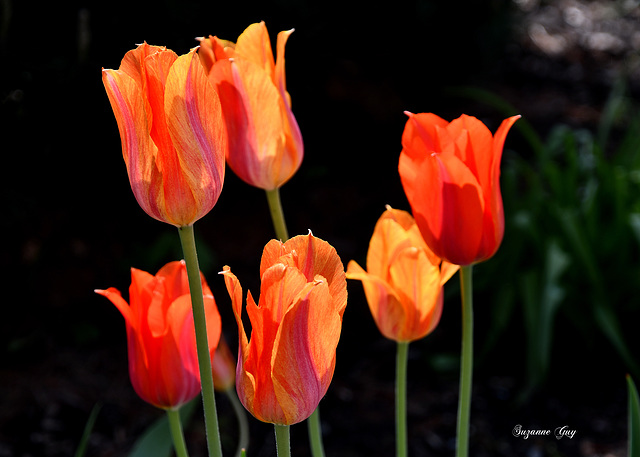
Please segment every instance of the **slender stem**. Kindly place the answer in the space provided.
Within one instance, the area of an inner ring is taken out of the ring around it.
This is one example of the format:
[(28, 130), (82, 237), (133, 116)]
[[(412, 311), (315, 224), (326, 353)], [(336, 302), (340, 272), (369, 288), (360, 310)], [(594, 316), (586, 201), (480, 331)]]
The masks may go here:
[(407, 370), (407, 365), (409, 342), (397, 342), (396, 373), (396, 457), (407, 457), (408, 452), (407, 425), (406, 398)]
[(319, 408), (316, 409), (307, 420), (308, 430), (310, 440), (311, 454), (314, 457), (323, 457), (325, 456), (322, 437), (321, 426), (319, 414)]
[(198, 360), (201, 380), (203, 405), (209, 457), (222, 457), (222, 451), (215, 400), (211, 361), (207, 336), (204, 301), (195, 241), (193, 225), (178, 228), (187, 270), (192, 304), (195, 328)]
[(291, 457), (290, 442), (290, 425), (282, 425), (274, 424), (275, 432), (277, 453), (277, 457)]
[(274, 188), (276, 189), (266, 191), (267, 198), (273, 223), (277, 238), (284, 242), (289, 238), (280, 198), (279, 188)]
[(237, 448), (236, 455), (238, 457), (242, 456), (242, 451), (248, 449), (249, 435), (249, 425), (246, 413), (246, 410), (238, 398), (236, 391), (235, 385), (225, 391), (225, 392), (231, 403), (238, 420), (239, 430), (239, 440)]
[(176, 454), (176, 457), (189, 457), (184, 437), (183, 430), (179, 410), (167, 409), (166, 411), (168, 418), (171, 433), (173, 441)]
[(471, 394), (473, 367), (473, 319), (472, 288), (472, 265), (467, 266), (461, 266), (460, 270), (462, 303), (462, 344), (460, 386), (457, 431), (457, 436), (456, 457), (468, 457), (468, 442), (470, 415)]

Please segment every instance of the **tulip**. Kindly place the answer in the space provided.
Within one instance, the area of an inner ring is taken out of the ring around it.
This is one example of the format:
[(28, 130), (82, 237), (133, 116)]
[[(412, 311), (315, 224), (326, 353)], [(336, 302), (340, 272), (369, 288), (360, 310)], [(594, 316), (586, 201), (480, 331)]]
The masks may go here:
[(305, 420), (312, 414), (329, 387), (335, 367), (336, 353), (347, 298), (346, 281), (343, 265), (334, 248), (326, 242), (310, 235), (298, 236), (283, 243), (272, 239), (264, 248), (260, 269), (261, 288), (258, 306), (249, 291), (247, 298), (247, 311), (251, 323), (252, 333), (249, 341), (242, 322), (242, 289), (239, 281), (227, 265), (222, 272), (231, 299), (239, 334), (239, 354), (236, 372), (236, 386), (240, 400), (248, 411), (261, 421), (286, 426)]
[(227, 147), (227, 139), (218, 96), (201, 65), (195, 50), (178, 57), (173, 51), (145, 43), (126, 53), (118, 70), (103, 70), (102, 79), (118, 124), (124, 158), (131, 186), (137, 201), (147, 214), (156, 219), (179, 227), (191, 225), (210, 211), (216, 203), (222, 188), (224, 177), (224, 158)]
[(431, 113), (412, 114), (407, 112), (409, 117), (402, 138), (403, 149), (399, 161), (399, 171), (402, 183), (417, 224), (427, 244), (438, 257), (456, 265), (469, 265), (486, 260), (494, 255), (501, 243), (504, 232), (504, 218), (502, 200), (499, 183), (500, 164), (504, 142), (509, 129), (520, 116), (514, 116), (503, 121), (494, 137), (483, 123), (474, 117), (463, 115), (450, 123)]
[(277, 40), (277, 58), (275, 63), (265, 22), (260, 22), (249, 26), (239, 37), (236, 44), (214, 37), (202, 38), (198, 53), (210, 79), (217, 88), (223, 108), (223, 113), (229, 136), (229, 148), (227, 152), (227, 162), (233, 171), (246, 183), (268, 191), (279, 188), (293, 176), (300, 166), (303, 156), (303, 144), (301, 134), (291, 108), (291, 99), (286, 89), (284, 58), (285, 43), (293, 30), (279, 32)]
[(361, 280), (371, 312), (380, 331), (386, 338), (399, 342), (411, 342), (422, 338), (428, 334), (437, 326), (442, 312), (444, 283), (457, 271), (458, 267), (440, 259), (433, 254), (424, 241), (412, 216), (407, 212), (387, 207), (375, 226), (367, 254), (367, 272), (353, 260), (349, 262), (347, 270), (347, 279)]
[[(110, 300), (118, 309), (124, 318), (127, 334), (130, 378), (135, 391), (145, 401), (159, 408), (174, 410), (193, 399), (201, 391), (193, 317), (185, 262), (177, 261), (166, 265), (154, 276), (144, 271), (131, 268), (132, 281), (129, 291), (129, 305), (116, 288), (95, 291)], [(210, 356), (214, 354), (220, 337), (221, 323), (217, 307), (210, 289), (202, 277), (205, 294), (205, 307)]]

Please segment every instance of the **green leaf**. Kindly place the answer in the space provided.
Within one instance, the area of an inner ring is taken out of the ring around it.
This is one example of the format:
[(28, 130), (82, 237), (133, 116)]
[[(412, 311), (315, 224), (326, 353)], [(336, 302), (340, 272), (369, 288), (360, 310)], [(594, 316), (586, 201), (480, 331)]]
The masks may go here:
[(640, 457), (640, 402), (637, 390), (633, 381), (630, 375), (627, 375), (627, 379), (629, 403), (629, 417), (628, 421), (629, 433), (628, 457)]
[(600, 329), (609, 340), (618, 353), (618, 354), (624, 362), (628, 370), (632, 372), (636, 376), (640, 374), (640, 369), (633, 354), (632, 354), (624, 340), (619, 320), (613, 310), (608, 306), (595, 299), (593, 303), (594, 309), (595, 320), (598, 324)]
[(83, 457), (85, 454), (88, 441), (92, 431), (99, 412), (101, 408), (101, 404), (97, 403), (92, 409), (84, 429), (83, 434), (81, 438), (75, 453), (75, 457)]
[[(173, 450), (173, 444), (167, 416), (165, 414), (154, 422), (136, 442), (129, 457), (170, 457)], [(182, 406), (180, 410), (180, 416), (184, 429), (190, 421), (196, 408), (200, 404), (201, 397), (197, 396), (194, 400)]]

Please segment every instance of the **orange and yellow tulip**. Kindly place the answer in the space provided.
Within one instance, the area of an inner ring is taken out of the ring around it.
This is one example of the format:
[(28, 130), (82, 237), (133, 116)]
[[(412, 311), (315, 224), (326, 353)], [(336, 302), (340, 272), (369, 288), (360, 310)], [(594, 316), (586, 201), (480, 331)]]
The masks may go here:
[(361, 280), (371, 312), (380, 331), (386, 338), (399, 342), (411, 342), (425, 337), (437, 326), (442, 312), (443, 300), (443, 285), (460, 268), (436, 257), (425, 243), (413, 218), (409, 213), (387, 207), (375, 226), (367, 254), (367, 272), (353, 260), (349, 262), (346, 275), (347, 279)]
[(258, 306), (249, 291), (247, 298), (247, 312), (251, 323), (252, 333), (249, 341), (242, 322), (242, 289), (239, 281), (226, 265), (222, 273), (231, 299), (239, 334), (239, 354), (236, 372), (236, 386), (240, 400), (248, 411), (261, 421), (282, 425), (289, 425), (305, 420), (314, 412), (329, 386), (334, 372), (337, 346), (341, 332), (342, 320), (347, 300), (346, 280), (343, 265), (334, 248), (328, 243), (310, 235), (293, 237), (285, 243), (273, 240), (265, 246), (260, 267), (261, 288)]
[[(135, 391), (146, 402), (163, 409), (176, 409), (196, 396), (201, 389), (196, 347), (195, 331), (186, 268), (184, 261), (176, 261), (166, 265), (154, 276), (144, 271), (131, 268), (132, 280), (129, 292), (129, 305), (116, 288), (95, 291), (110, 300), (118, 309), (125, 320), (127, 335), (130, 378)], [(214, 355), (221, 333), (220, 316), (211, 291), (202, 276), (210, 356)]]
[(279, 32), (277, 39), (277, 57), (275, 63), (266, 24), (262, 22), (250, 25), (239, 37), (237, 43), (221, 40), (216, 37), (202, 38), (198, 53), (211, 80), (217, 88), (223, 108), (224, 118), (229, 135), (229, 149), (227, 153), (227, 162), (232, 170), (246, 183), (265, 190), (272, 190), (280, 187), (292, 177), (301, 165), (303, 154), (303, 141), (298, 125), (291, 109), (291, 98), (286, 89), (284, 52), (287, 39), (293, 30)]
[(203, 69), (195, 50), (178, 57), (172, 50), (144, 43), (125, 55), (118, 70), (103, 69), (102, 77), (118, 126), (121, 139), (123, 155), (132, 189), (140, 206), (153, 218), (180, 227), (190, 225), (208, 213), (216, 203), (222, 189), (224, 178), (224, 159), (227, 147), (227, 139), (218, 95)]
[(450, 123), (431, 113), (412, 114), (407, 112), (409, 117), (402, 138), (403, 149), (399, 161), (399, 174), (417, 224), (426, 242), (435, 254), (451, 263), (459, 265), (469, 265), (486, 260), (495, 254), (501, 243), (504, 232), (504, 215), (499, 181), (501, 157), (506, 136), (510, 128), (520, 116), (513, 116), (503, 121), (494, 137), (482, 122), (474, 117), (463, 115)]

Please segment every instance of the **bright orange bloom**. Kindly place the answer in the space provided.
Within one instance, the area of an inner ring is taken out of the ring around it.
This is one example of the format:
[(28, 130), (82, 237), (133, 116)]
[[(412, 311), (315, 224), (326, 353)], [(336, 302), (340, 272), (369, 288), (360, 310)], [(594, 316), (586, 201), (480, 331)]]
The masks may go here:
[(291, 99), (286, 89), (284, 58), (285, 44), (293, 30), (279, 32), (277, 39), (277, 59), (275, 63), (266, 24), (261, 22), (249, 26), (239, 37), (236, 44), (215, 37), (203, 38), (198, 52), (211, 80), (217, 88), (223, 108), (223, 113), (229, 136), (229, 149), (227, 153), (227, 161), (232, 170), (247, 183), (266, 190), (272, 190), (280, 187), (293, 176), (300, 166), (303, 156), (303, 142), (299, 128), (291, 109)]
[(102, 79), (118, 124), (124, 158), (132, 189), (139, 204), (151, 217), (179, 227), (189, 225), (207, 214), (215, 205), (222, 189), (224, 177), (224, 159), (227, 141), (218, 95), (206, 75), (194, 50), (179, 57), (173, 51), (144, 43), (125, 55), (118, 70), (103, 70)]
[(239, 333), (239, 354), (236, 372), (236, 386), (239, 397), (246, 409), (261, 421), (282, 425), (290, 425), (304, 420), (312, 414), (327, 391), (333, 375), (336, 359), (336, 349), (341, 332), (342, 318), (347, 302), (346, 280), (343, 265), (334, 248), (326, 242), (310, 235), (295, 237), (284, 243), (272, 239), (265, 247), (260, 267), (261, 289), (258, 306), (249, 291), (247, 298), (247, 312), (252, 326), (251, 341), (247, 338), (242, 321), (242, 289), (239, 281), (226, 265), (223, 272), (227, 289), (231, 297)]
[[(108, 298), (118, 309), (124, 317), (127, 331), (130, 379), (137, 394), (145, 401), (159, 408), (175, 409), (194, 398), (201, 390), (196, 344), (195, 332), (186, 267), (184, 261), (176, 261), (166, 265), (154, 276), (146, 272), (132, 268), (132, 281), (129, 291), (129, 305), (116, 288), (95, 291)], [(208, 341), (212, 357), (219, 342), (221, 330), (220, 316), (212, 293), (202, 276)]]
[(442, 312), (443, 298), (443, 284), (460, 268), (436, 257), (425, 243), (413, 218), (409, 213), (388, 207), (376, 224), (367, 255), (367, 272), (353, 260), (349, 262), (347, 270), (347, 279), (361, 280), (371, 312), (380, 331), (386, 338), (399, 342), (410, 342), (423, 338), (437, 326)]
[(486, 260), (494, 255), (501, 243), (504, 232), (504, 215), (499, 182), (501, 157), (506, 136), (511, 126), (521, 116), (514, 116), (504, 120), (494, 137), (484, 124), (474, 117), (463, 115), (450, 123), (431, 113), (412, 114), (408, 112), (409, 117), (402, 138), (403, 149), (399, 160), (399, 171), (402, 183), (416, 221), (426, 242), (436, 255), (456, 265), (468, 265)]

